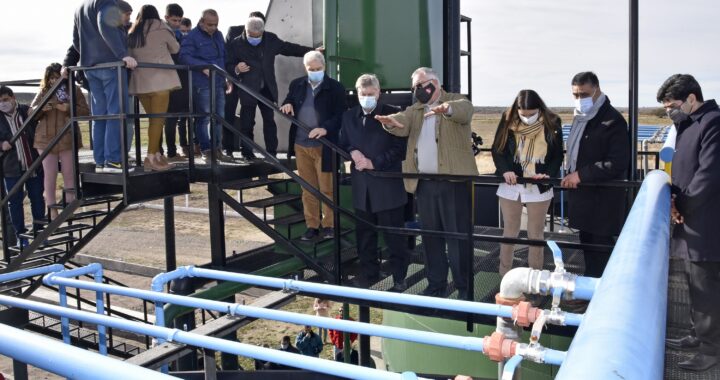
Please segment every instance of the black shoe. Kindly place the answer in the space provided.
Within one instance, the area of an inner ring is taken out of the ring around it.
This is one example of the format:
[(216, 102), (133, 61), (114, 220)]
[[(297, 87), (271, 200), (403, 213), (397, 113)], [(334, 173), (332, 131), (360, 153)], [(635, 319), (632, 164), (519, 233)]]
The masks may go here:
[(408, 287), (407, 288), (407, 284), (405, 280), (401, 280), (403, 281), (395, 281), (393, 286), (388, 290), (391, 292), (402, 293), (406, 291)]
[(316, 228), (308, 228), (303, 235), (302, 234), (301, 240), (305, 241), (309, 241), (313, 240), (318, 236), (319, 232), (320, 231)]
[(437, 297), (445, 297), (445, 289), (443, 288), (431, 287), (429, 286), (420, 294), (424, 296)]
[(330, 227), (326, 227), (322, 229), (322, 238), (325, 239), (330, 239), (334, 238), (334, 229)]
[(669, 338), (665, 340), (666, 347), (673, 349), (680, 350), (685, 350), (694, 349), (699, 347), (701, 342), (697, 337), (689, 335), (678, 338), (672, 339)]
[(691, 358), (685, 361), (678, 363), (678, 367), (686, 370), (700, 372), (706, 371), (716, 365), (720, 362), (720, 357), (713, 355), (708, 355), (703, 353), (699, 353)]
[(457, 300), (467, 300), (468, 296), (468, 293), (467, 289), (458, 289), (458, 293)]
[(251, 153), (247, 154), (243, 153), (242, 156), (245, 160), (250, 161), (256, 160), (258, 158), (253, 154), (255, 153)]

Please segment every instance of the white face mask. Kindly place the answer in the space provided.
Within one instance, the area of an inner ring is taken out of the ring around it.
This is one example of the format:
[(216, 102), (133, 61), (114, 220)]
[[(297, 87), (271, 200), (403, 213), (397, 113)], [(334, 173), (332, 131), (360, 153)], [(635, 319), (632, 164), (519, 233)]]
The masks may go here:
[(358, 96), (359, 103), (363, 109), (368, 111), (373, 109), (376, 107), (377, 103), (377, 99), (373, 96)]
[(579, 113), (584, 114), (588, 113), (593, 106), (594, 105), (593, 98), (597, 90), (595, 90), (591, 96), (583, 98), (575, 99), (575, 108)]
[(536, 123), (538, 121), (539, 117), (539, 112), (538, 112), (533, 115), (529, 117), (526, 117), (522, 115), (518, 114), (519, 117), (522, 122), (527, 125), (531, 125)]
[(281, 344), (281, 348), (283, 349), (287, 349), (289, 345), (287, 344)]

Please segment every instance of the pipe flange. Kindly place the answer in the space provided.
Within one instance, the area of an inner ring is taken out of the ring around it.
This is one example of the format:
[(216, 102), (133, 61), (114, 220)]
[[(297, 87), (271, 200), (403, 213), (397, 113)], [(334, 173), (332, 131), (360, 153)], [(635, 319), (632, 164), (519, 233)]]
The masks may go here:
[(536, 321), (538, 317), (542, 314), (542, 310), (538, 308), (532, 306), (532, 304), (528, 302), (521, 302), (513, 307), (512, 312), (512, 317), (516, 324), (523, 327), (528, 327)]
[(496, 304), (507, 306), (513, 306), (517, 305), (525, 300), (525, 298), (521, 296), (520, 298), (511, 299), (502, 297), (501, 298), (500, 293), (497, 293), (495, 297)]
[(483, 338), (483, 352), (490, 360), (498, 362), (510, 357), (514, 356), (517, 342), (506, 338), (504, 334), (495, 331), (492, 335)]

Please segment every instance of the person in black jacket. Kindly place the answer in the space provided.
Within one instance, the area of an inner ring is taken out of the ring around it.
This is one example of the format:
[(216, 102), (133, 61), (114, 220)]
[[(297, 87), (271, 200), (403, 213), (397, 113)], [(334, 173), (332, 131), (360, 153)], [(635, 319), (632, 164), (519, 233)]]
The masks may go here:
[[(404, 224), (404, 207), (407, 202), (407, 194), (404, 189), (402, 178), (385, 178), (373, 176), (369, 171), (402, 172), (402, 161), (406, 155), (407, 139), (388, 134), (373, 116), (394, 114), (400, 111), (397, 107), (377, 103), (380, 96), (380, 83), (374, 74), (363, 74), (355, 81), (359, 104), (345, 112), (343, 116), (339, 140), (339, 146), (351, 154), (353, 161), (351, 172), (353, 203), (356, 215), (372, 225), (360, 222), (356, 223), (356, 230), (359, 260), (362, 272), (359, 277), (359, 286), (368, 287), (379, 280), (380, 262), (377, 233), (373, 228), (374, 225), (403, 228)], [(404, 291), (408, 260), (405, 248), (407, 239), (400, 235), (384, 233), (389, 256), (389, 262), (394, 281), (393, 291)]]
[(662, 103), (677, 130), (675, 149), (672, 164), (672, 219), (674, 224), (671, 240), (671, 255), (685, 260), (689, 288), (693, 327), (691, 335), (675, 339), (668, 339), (666, 343), (669, 347), (677, 349), (699, 348), (699, 352), (688, 360), (678, 363), (679, 367), (689, 370), (704, 371), (720, 363), (720, 304), (717, 300), (717, 295), (720, 291), (720, 235), (715, 223), (720, 212), (720, 110), (715, 100), (704, 100), (701, 88), (695, 78), (686, 74), (677, 74), (668, 78), (660, 88), (657, 95), (657, 101)]
[[(272, 102), (277, 102), (278, 92), (275, 74), (275, 56), (280, 55), (301, 57), (306, 53), (314, 49), (285, 41), (280, 39), (273, 33), (264, 30), (265, 26), (264, 21), (257, 17), (250, 17), (245, 25), (245, 29), (241, 35), (233, 40), (227, 48), (227, 71), (236, 75), (244, 84)], [(259, 106), (263, 121), (263, 132), (265, 143), (265, 148), (269, 154), (276, 155), (278, 143), (277, 134), (277, 127), (274, 120), (274, 113), (272, 109), (258, 102), (258, 100), (244, 91), (240, 91), (239, 96), (240, 100), (239, 127), (243, 134), (254, 139), (253, 123), (257, 106)], [(241, 151), (244, 158), (249, 159), (255, 158), (251, 146), (242, 143)]]
[[(627, 123), (621, 114), (611, 104), (609, 99), (601, 90), (597, 76), (591, 72), (581, 72), (572, 79), (572, 91), (576, 105), (572, 127), (567, 142), (567, 175), (562, 179), (561, 186), (575, 190), (569, 193), (569, 226), (578, 230), (581, 244), (591, 244), (614, 245), (616, 236), (620, 233), (626, 213), (626, 191), (622, 189), (597, 187), (576, 189), (581, 182), (594, 183), (625, 179), (630, 160), (630, 144)], [(610, 257), (610, 251), (595, 251), (585, 249), (584, 254), (586, 276), (600, 278)]]
[[(233, 90), (226, 94), (225, 113), (225, 117), (229, 124), (235, 125), (236, 119), (236, 115), (239, 99), (239, 88), (233, 88)], [(228, 156), (232, 156), (234, 151), (238, 150), (240, 146), (238, 136), (234, 133), (228, 132), (223, 135), (223, 148)], [(244, 29), (244, 25), (237, 25), (229, 27), (225, 36), (226, 48), (229, 48), (232, 41), (243, 33)], [(263, 13), (258, 11), (252, 11), (248, 17), (256, 17), (261, 19), (266, 23), (266, 19)], [(253, 119), (251, 124), (253, 129), (256, 121)]]
[[(503, 236), (515, 238), (519, 235), (523, 204), (527, 207), (527, 238), (540, 240), (544, 238), (544, 227), (548, 208), (553, 198), (552, 186), (517, 184), (517, 177), (539, 179), (557, 177), (563, 160), (563, 144), (560, 118), (550, 110), (534, 90), (521, 90), (508, 110), (503, 115), (497, 129), (491, 155), (496, 167), (496, 175), (504, 177), (505, 183), (500, 184), (497, 192), (502, 213), (504, 226)], [(502, 276), (512, 268), (514, 244), (501, 244), (499, 272)], [(529, 267), (542, 270), (544, 246), (530, 246), (528, 254)]]
[[(184, 161), (189, 154), (189, 145), (187, 137), (187, 129), (189, 122), (188, 117), (169, 117), (165, 119), (164, 130), (168, 161), (173, 162)], [(189, 95), (188, 74), (188, 70), (177, 70), (181, 88), (170, 92), (168, 107), (167, 113), (180, 113), (189, 111)], [(178, 43), (182, 44), (183, 35), (180, 30), (184, 14), (184, 11), (180, 5), (174, 3), (166, 5), (165, 20), (173, 32)], [(176, 139), (179, 133), (179, 144), (185, 156), (178, 155)], [(171, 55), (174, 64), (180, 64), (178, 53)]]
[[(21, 177), (38, 157), (37, 149), (33, 148), (34, 126), (25, 129), (20, 136), (14, 143), (10, 145), (10, 140), (18, 133), (28, 118), (29, 108), (25, 105), (19, 105), (12, 90), (6, 86), (0, 86), (0, 146), (3, 156), (2, 160), (5, 190), (9, 192), (18, 182)], [(25, 183), (24, 187), (30, 200), (34, 231), (42, 230), (42, 225), (38, 221), (44, 218), (45, 206), (43, 195), (44, 188), (42, 170), (38, 169)], [(27, 246), (27, 240), (18, 235), (28, 232), (25, 226), (23, 205), (25, 194), (22, 189), (10, 198), (8, 206), (10, 213), (10, 218), (16, 234), (18, 247)]]
[[(332, 150), (316, 140), (323, 137), (333, 142), (337, 141), (342, 116), (346, 109), (345, 89), (341, 83), (325, 75), (325, 58), (320, 52), (310, 51), (304, 56), (303, 61), (308, 75), (295, 79), (290, 83), (288, 94), (280, 109), (283, 113), (293, 115), (310, 129), (299, 128), (295, 124), (290, 128), (290, 146), (294, 146), (298, 171), (302, 178), (332, 200)], [(332, 238), (334, 221), (332, 208), (327, 205), (323, 206), (323, 216), (321, 221), (319, 200), (303, 188), (302, 201), (307, 229), (301, 239), (306, 240), (314, 240), (320, 233), (319, 228), (323, 227), (322, 238)]]

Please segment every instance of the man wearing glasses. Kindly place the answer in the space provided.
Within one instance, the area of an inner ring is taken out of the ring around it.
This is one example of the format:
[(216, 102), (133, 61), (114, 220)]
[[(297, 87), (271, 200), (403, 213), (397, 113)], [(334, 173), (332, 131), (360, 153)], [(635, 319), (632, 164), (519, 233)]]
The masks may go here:
[[(445, 92), (441, 87), (437, 74), (431, 68), (421, 67), (412, 74), (412, 88), (416, 102), (402, 112), (387, 116), (374, 116), (390, 134), (408, 138), (407, 153), (402, 165), (403, 173), (473, 175), (479, 174), (472, 150), (471, 129), (473, 106), (463, 95)], [(468, 234), (471, 221), (471, 193), (466, 183), (436, 180), (419, 180), (406, 178), (404, 182), (405, 190), (416, 195), (419, 219), (423, 230), (452, 232)], [(423, 294), (428, 296), (447, 297), (448, 266), (451, 270), (458, 299), (466, 299), (468, 295), (469, 259), (471, 244), (468, 240), (450, 239), (423, 235), (426, 275), (428, 279), (428, 285)]]

